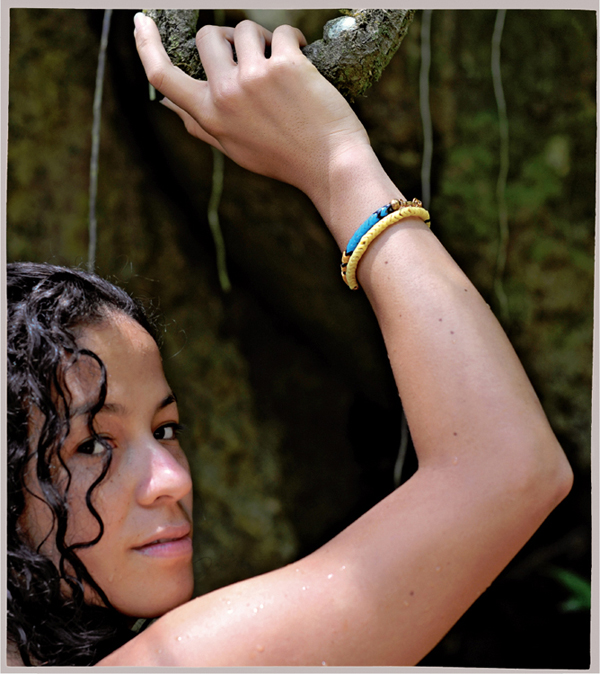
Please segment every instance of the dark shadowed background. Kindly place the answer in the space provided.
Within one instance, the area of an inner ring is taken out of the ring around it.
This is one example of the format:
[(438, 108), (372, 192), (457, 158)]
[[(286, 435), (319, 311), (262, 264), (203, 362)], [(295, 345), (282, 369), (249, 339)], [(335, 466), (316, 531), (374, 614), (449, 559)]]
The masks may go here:
[[(195, 530), (197, 593), (202, 593), (289, 562), (320, 545), (393, 489), (393, 468), (398, 452), (400, 407), (377, 326), (363, 294), (349, 292), (339, 277), (339, 252), (312, 205), (298, 190), (246, 172), (225, 159), (223, 193), (219, 211), (232, 291), (222, 293), (206, 210), (213, 182), (213, 151), (187, 135), (178, 118), (148, 97), (148, 86), (133, 43), (133, 10), (113, 12), (104, 93), (99, 169), (97, 270), (156, 308), (163, 317), (163, 351), (167, 376), (179, 397), (196, 487)], [(499, 316), (527, 370), (576, 474), (574, 490), (499, 578), (424, 661), (426, 665), (568, 669), (589, 667), (590, 453), (596, 145), (596, 14), (582, 11), (507, 11), (501, 46), (501, 67), (511, 143), (506, 198), (510, 231), (503, 285), (509, 312), (502, 312), (494, 288), (499, 233), (496, 185), (500, 163), (500, 129), (490, 63), (495, 10), (434, 11), (431, 18), (430, 108), (433, 126), (432, 227)], [(77, 265), (87, 262), (88, 199), (93, 97), (103, 12), (96, 10), (11, 9), (7, 258)], [(418, 12), (405, 40), (380, 81), (355, 106), (387, 171), (408, 198), (421, 195), (422, 122), (419, 107), (420, 32), (422, 13)], [(311, 41), (320, 37), (323, 23), (338, 12), (307, 10), (251, 17), (266, 21), (295, 22)], [(403, 480), (417, 468), (414, 452), (409, 448)], [(227, 12), (224, 20), (234, 26), (245, 13)], [(212, 11), (202, 11), (200, 22), (213, 23)]]

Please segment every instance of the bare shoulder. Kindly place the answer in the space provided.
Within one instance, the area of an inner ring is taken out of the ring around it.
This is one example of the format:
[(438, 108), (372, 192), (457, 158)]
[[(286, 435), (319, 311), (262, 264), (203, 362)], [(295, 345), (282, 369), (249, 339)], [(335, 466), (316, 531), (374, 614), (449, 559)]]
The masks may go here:
[(470, 461), (439, 469), (420, 469), (413, 477), (316, 552), (296, 563), (199, 597), (167, 613), (141, 634), (97, 664), (107, 666), (162, 666), (166, 667), (269, 666), (411, 666), (418, 663), (483, 592), (563, 496), (555, 487), (541, 488), (535, 475), (526, 480), (510, 469), (474, 469)]
[(193, 600), (173, 610), (152, 624), (149, 628), (100, 662), (98, 666), (256, 666), (284, 664), (322, 665), (326, 657), (320, 648), (318, 635), (325, 634), (332, 621), (332, 612), (337, 612), (332, 596), (348, 597), (344, 564), (331, 563), (326, 574), (322, 559), (309, 557), (296, 564), (229, 586)]

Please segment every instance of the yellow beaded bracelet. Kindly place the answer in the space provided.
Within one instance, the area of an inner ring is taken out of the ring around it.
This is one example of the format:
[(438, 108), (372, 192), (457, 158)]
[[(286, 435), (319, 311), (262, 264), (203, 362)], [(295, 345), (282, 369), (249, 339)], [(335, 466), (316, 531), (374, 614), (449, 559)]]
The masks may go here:
[(379, 220), (367, 231), (362, 236), (351, 253), (346, 250), (342, 256), (341, 271), (342, 277), (345, 282), (352, 290), (357, 290), (359, 286), (356, 280), (356, 272), (358, 264), (371, 242), (384, 231), (389, 227), (403, 219), (410, 217), (417, 217), (421, 219), (430, 227), (430, 214), (422, 206), (421, 202), (414, 198), (412, 202), (400, 202), (399, 209), (392, 212)]

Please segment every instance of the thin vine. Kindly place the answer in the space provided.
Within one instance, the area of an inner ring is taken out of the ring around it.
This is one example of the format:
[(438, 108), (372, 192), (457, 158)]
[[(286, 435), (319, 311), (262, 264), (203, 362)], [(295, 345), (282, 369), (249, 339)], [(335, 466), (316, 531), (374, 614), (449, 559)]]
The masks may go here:
[(90, 165), (89, 218), (88, 271), (93, 272), (95, 267), (97, 238), (97, 225), (96, 210), (98, 175), (99, 146), (100, 142), (101, 110), (107, 45), (112, 13), (112, 9), (106, 9), (104, 14), (97, 70), (93, 108), (92, 143)]
[(217, 149), (212, 146), (213, 165), (212, 184), (212, 188), (207, 211), (208, 220), (216, 250), (216, 258), (219, 281), (223, 292), (228, 292), (232, 289), (226, 266), (226, 251), (219, 218), (218, 209), (220, 202), (222, 193), (224, 177), (224, 155)]
[[(219, 217), (218, 210), (222, 194), (224, 178), (224, 155), (217, 149), (211, 146), (213, 161), (212, 188), (207, 211), (207, 216), (213, 239), (216, 251), (216, 257), (218, 276), (222, 291), (226, 293), (231, 290), (231, 283), (228, 275), (226, 263), (226, 250)], [(216, 25), (224, 25), (225, 19), (225, 11), (222, 9), (214, 9), (214, 19)]]
[(498, 109), (500, 140), (500, 165), (496, 191), (498, 206), (499, 228), (499, 239), (494, 282), (494, 289), (500, 305), (501, 313), (504, 319), (509, 319), (508, 300), (504, 289), (503, 280), (506, 265), (509, 236), (509, 231), (506, 198), (506, 186), (509, 167), (509, 130), (506, 104), (503, 89), (501, 75), (500, 46), (506, 13), (506, 9), (499, 9), (497, 13), (492, 41), (491, 60), (491, 66), (494, 89)]
[(432, 10), (423, 10), (421, 29), (421, 63), (419, 84), (420, 94), (420, 108), (424, 141), (421, 174), (421, 200), (427, 210), (430, 206), (431, 192), (431, 172), (433, 149), (433, 137), (429, 95), (429, 78), (431, 59), (431, 24)]

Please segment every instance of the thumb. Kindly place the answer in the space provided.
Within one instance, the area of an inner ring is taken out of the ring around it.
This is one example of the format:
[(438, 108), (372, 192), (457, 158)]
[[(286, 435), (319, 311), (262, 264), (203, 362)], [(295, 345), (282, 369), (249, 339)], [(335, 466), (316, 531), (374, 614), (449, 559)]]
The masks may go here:
[(134, 17), (135, 28), (134, 33), (137, 50), (149, 82), (158, 91), (180, 107), (190, 109), (191, 104), (198, 106), (206, 96), (208, 83), (195, 80), (172, 64), (163, 46), (158, 28), (152, 19), (139, 11)]

